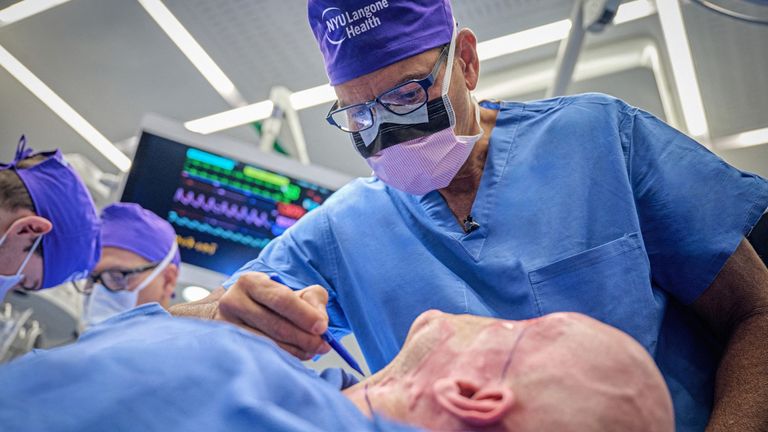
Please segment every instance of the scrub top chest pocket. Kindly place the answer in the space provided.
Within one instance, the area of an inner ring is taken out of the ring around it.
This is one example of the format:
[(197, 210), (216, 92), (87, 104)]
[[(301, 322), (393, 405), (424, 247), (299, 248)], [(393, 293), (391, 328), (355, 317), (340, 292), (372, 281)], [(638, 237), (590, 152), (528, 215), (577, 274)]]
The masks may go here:
[(565, 311), (582, 313), (625, 331), (636, 339), (651, 352), (654, 348), (658, 332), (659, 319), (663, 306), (655, 298), (651, 284), (648, 260), (638, 233), (633, 233), (529, 272), (529, 278), (539, 315)]

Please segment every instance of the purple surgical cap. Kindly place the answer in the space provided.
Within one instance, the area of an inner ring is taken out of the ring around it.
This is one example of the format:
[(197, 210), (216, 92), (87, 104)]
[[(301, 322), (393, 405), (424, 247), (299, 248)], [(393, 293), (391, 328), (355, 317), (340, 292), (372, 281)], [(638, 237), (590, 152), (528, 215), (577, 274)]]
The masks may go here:
[[(26, 148), (26, 141), (23, 136), (19, 142), (14, 160), (6, 164), (0, 164), (0, 170), (9, 169), (14, 170), (25, 186), (33, 202), (36, 214), (49, 220), (53, 229), (42, 237), (43, 257), (43, 277), (42, 288), (50, 288), (74, 280), (83, 278), (95, 267), (100, 255), (99, 222), (93, 202), (88, 191), (77, 174), (64, 160), (60, 150), (36, 153), (30, 148)], [(30, 168), (18, 168), (18, 164), (21, 160), (38, 155), (42, 155), (48, 158)]]
[[(173, 244), (176, 240), (176, 233), (169, 223), (152, 212), (135, 203), (115, 203), (103, 209), (101, 215), (101, 239), (102, 247), (115, 247), (132, 252), (151, 262), (160, 261), (168, 255)], [(171, 262), (180, 266), (180, 256), (177, 250)]]
[(454, 27), (451, 5), (449, 0), (308, 0), (308, 18), (311, 29), (320, 47), (331, 86), (335, 86), (436, 47), (450, 43)]

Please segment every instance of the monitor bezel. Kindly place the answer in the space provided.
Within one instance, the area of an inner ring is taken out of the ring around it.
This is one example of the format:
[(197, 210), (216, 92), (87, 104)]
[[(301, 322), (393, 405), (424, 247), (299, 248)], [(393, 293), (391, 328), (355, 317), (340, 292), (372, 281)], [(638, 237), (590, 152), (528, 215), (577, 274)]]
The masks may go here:
[[(140, 124), (136, 151), (141, 144), (142, 134), (147, 133), (185, 145), (228, 157), (272, 171), (277, 171), (294, 178), (303, 180), (336, 191), (353, 179), (353, 177), (320, 166), (303, 164), (298, 161), (285, 156), (263, 152), (257, 143), (248, 143), (220, 135), (203, 135), (190, 131), (184, 127), (183, 123), (155, 114), (146, 114)], [(182, 264), (176, 288), (192, 285), (213, 289), (219, 286), (230, 276), (222, 273), (188, 263)], [(117, 195), (121, 200), (129, 177), (134, 168), (132, 164), (130, 171), (123, 176)], [(257, 257), (256, 256), (243, 259), (243, 264)]]

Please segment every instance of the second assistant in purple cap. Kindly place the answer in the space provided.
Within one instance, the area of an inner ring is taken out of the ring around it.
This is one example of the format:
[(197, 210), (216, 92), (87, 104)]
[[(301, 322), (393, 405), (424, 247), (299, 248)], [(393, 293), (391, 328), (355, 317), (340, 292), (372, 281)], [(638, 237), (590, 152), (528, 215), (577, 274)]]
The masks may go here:
[[(139, 205), (134, 203), (116, 203), (102, 209), (101, 218), (102, 224), (101, 237), (102, 247), (115, 247), (132, 252), (151, 262), (160, 261), (168, 254), (172, 244), (176, 242), (176, 234), (173, 228), (169, 223), (152, 212), (143, 208)], [(180, 266), (180, 256), (177, 250), (170, 262), (176, 265)]]

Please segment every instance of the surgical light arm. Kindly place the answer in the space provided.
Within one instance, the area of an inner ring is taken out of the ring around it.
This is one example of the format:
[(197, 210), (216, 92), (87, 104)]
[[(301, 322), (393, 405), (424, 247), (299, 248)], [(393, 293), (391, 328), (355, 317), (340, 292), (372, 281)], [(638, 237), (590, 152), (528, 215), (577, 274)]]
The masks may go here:
[(555, 97), (565, 93), (572, 79), (575, 67), (580, 54), (586, 32), (601, 32), (606, 26), (611, 23), (617, 12), (620, 4), (620, 0), (576, 0), (571, 17), (572, 24), (568, 37), (561, 42), (556, 61), (556, 73), (554, 82), (547, 92), (547, 97)]

